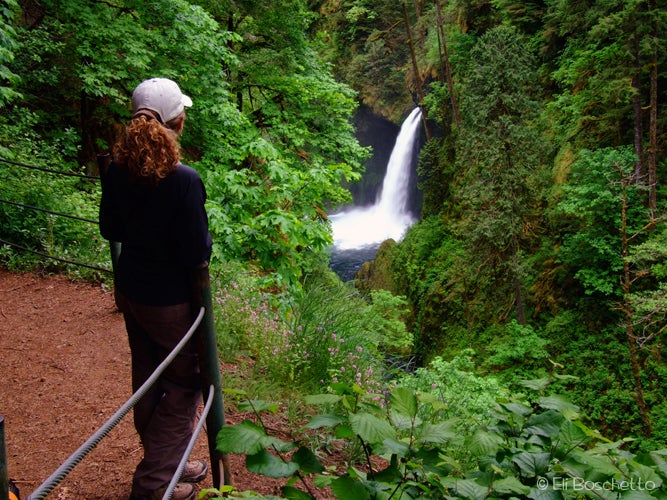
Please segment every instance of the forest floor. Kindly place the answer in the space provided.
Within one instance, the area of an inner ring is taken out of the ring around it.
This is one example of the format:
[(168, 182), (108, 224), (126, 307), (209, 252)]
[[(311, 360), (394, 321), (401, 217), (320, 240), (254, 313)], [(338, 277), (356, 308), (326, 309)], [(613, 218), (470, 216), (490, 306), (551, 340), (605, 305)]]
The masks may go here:
[[(71, 281), (63, 277), (12, 273), (0, 267), (0, 416), (4, 417), (4, 425), (8, 475), (19, 487), (22, 500), (38, 488), (52, 473), (122, 406), (131, 395), (129, 350), (122, 316), (116, 309), (111, 291), (92, 284)], [(133, 470), (143, 454), (133, 426), (130, 412), (52, 491), (47, 498), (86, 500), (129, 498)], [(250, 490), (266, 495), (278, 495), (283, 482), (254, 474), (246, 470), (244, 456), (230, 455), (229, 459), (230, 483), (240, 491)], [(205, 428), (199, 436), (191, 457), (209, 460)], [(267, 422), (269, 428), (289, 434), (284, 418), (279, 412)], [(225, 407), (226, 424), (235, 424), (250, 416)], [(197, 488), (213, 487), (210, 474)], [(223, 365), (223, 386), (225, 371), (238, 369), (235, 365)], [(318, 492), (318, 499), (331, 498), (324, 493)]]

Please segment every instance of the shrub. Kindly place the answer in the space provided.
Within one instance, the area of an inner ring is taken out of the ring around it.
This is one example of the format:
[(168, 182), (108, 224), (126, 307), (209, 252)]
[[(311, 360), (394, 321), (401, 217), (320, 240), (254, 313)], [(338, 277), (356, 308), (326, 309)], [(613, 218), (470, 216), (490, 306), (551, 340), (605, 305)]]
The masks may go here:
[(317, 453), (303, 442), (286, 442), (267, 435), (265, 428), (248, 421), (222, 428), (218, 436), (218, 449), (224, 453), (247, 454), (246, 464), (249, 470), (271, 477), (291, 478), (281, 492), (285, 498), (316, 498), (307, 485), (304, 492), (293, 485), (300, 479), (309, 474), (318, 488), (330, 488), (339, 500), (404, 498), (456, 498), (476, 500), (486, 498), (570, 498), (593, 497), (664, 498), (663, 486), (667, 478), (667, 449), (635, 455), (623, 450), (625, 441), (610, 442), (581, 422), (577, 408), (560, 396), (554, 395), (539, 398), (534, 406), (519, 399), (499, 401), (495, 409), (493, 421), (487, 424), (468, 421), (462, 433), (455, 419), (440, 419), (443, 401), (405, 388), (395, 388), (391, 391), (388, 407), (377, 405), (367, 399), (359, 387), (333, 386), (334, 392), (309, 397), (306, 401), (322, 409), (306, 426), (308, 431), (330, 435), (341, 442), (361, 444), (365, 460), (327, 468), (318, 458)]

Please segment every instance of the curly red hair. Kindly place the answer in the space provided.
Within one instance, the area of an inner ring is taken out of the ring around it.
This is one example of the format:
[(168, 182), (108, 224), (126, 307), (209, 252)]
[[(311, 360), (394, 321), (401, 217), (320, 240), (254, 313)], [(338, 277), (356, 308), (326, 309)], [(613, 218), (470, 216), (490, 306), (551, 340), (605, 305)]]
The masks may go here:
[(128, 124), (123, 134), (114, 147), (114, 161), (123, 168), (128, 170), (132, 181), (155, 185), (175, 170), (180, 161), (180, 150), (177, 140), (178, 136), (177, 131), (184, 117), (183, 113), (164, 125), (144, 113), (136, 115)]

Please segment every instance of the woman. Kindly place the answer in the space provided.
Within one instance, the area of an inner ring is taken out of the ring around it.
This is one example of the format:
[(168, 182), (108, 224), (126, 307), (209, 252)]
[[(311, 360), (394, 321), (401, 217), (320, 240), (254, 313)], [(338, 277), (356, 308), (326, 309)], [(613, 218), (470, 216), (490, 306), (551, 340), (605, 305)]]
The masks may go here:
[[(185, 120), (185, 108), (192, 105), (191, 99), (183, 94), (175, 82), (160, 77), (143, 81), (135, 90), (132, 97), (133, 116), (113, 149), (113, 161), (102, 177), (102, 198), (100, 208), (100, 231), (104, 238), (122, 245), (115, 271), (116, 302), (124, 316), (132, 358), (132, 385), (135, 392), (187, 332), (198, 312), (197, 297), (193, 296), (193, 281), (198, 270), (207, 265), (211, 252), (211, 240), (205, 208), (206, 193), (198, 172), (181, 163), (178, 142)], [(133, 476), (131, 500), (161, 498), (174, 474), (191, 438), (197, 409), (201, 399), (198, 356), (194, 342), (189, 342), (152, 387), (134, 407), (134, 423), (142, 443), (144, 455)], [(191, 499), (196, 495), (192, 483), (202, 480), (208, 470), (205, 461), (190, 461), (173, 493), (172, 499)]]

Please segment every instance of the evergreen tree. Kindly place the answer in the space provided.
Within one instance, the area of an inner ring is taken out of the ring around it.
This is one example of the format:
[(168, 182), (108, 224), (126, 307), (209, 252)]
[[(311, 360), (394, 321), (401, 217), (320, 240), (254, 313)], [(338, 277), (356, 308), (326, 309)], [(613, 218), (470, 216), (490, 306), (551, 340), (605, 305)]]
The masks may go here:
[(458, 232), (465, 242), (469, 253), (468, 267), (479, 271), (476, 293), (480, 293), (488, 286), (492, 286), (501, 316), (507, 313), (506, 307), (513, 304), (517, 320), (523, 325), (526, 320), (524, 306), (525, 278), (522, 274), (524, 253), (532, 249), (539, 234), (544, 179), (545, 141), (539, 126), (540, 103), (537, 97), (536, 63), (526, 42), (515, 29), (501, 25), (482, 36), (471, 52), (461, 95), (461, 126), (459, 134), (456, 160), (460, 174), (454, 197), (460, 202)]

